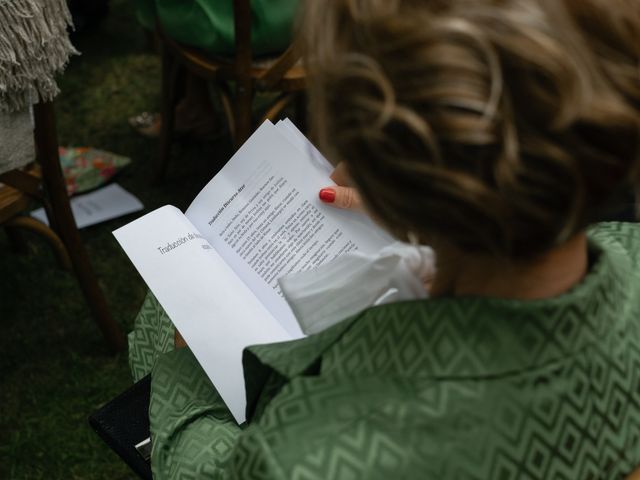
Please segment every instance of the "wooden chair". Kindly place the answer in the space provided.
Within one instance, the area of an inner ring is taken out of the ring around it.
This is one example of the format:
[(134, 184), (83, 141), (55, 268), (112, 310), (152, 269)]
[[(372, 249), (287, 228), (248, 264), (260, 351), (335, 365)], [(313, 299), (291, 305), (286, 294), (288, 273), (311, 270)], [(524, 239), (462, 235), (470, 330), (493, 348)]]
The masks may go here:
[[(273, 119), (295, 98), (300, 99), (305, 87), (305, 70), (299, 63), (300, 55), (298, 46), (294, 43), (279, 57), (254, 61), (251, 44), (251, 13), (250, 0), (234, 0), (235, 48), (235, 57), (217, 57), (178, 43), (162, 33), (161, 25), (157, 27), (162, 57), (162, 125), (160, 139), (160, 153), (154, 168), (155, 181), (161, 180), (164, 176), (170, 154), (174, 125), (175, 108), (179, 100), (179, 87), (184, 71), (188, 72), (211, 83), (219, 94), (235, 148), (243, 144), (253, 131), (254, 124), (252, 120), (252, 102), (256, 92), (273, 92), (279, 94), (270, 105), (261, 120)], [(304, 102), (300, 101), (297, 107), (302, 107)]]
[[(0, 189), (0, 226), (5, 227), (12, 243), (20, 248), (20, 229), (32, 230), (47, 239), (54, 249), (63, 267), (74, 270), (93, 317), (111, 350), (116, 351), (124, 350), (125, 338), (120, 328), (110, 314), (103, 294), (94, 275), (71, 211), (62, 170), (59, 161), (54, 111), (52, 102), (34, 104), (35, 138), (37, 163), (24, 169), (11, 170), (0, 175), (0, 182), (6, 185)], [(44, 204), (51, 228), (46, 226), (30, 217), (21, 215), (30, 205), (34, 198)]]

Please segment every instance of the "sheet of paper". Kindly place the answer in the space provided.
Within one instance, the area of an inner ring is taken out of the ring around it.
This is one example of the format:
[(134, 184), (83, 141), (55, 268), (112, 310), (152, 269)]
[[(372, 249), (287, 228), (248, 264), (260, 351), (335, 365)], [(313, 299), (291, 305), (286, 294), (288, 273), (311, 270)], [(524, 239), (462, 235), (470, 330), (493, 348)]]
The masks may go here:
[(302, 333), (291, 310), (281, 294), (277, 279), (289, 273), (306, 270), (325, 263), (342, 254), (354, 250), (373, 252), (392, 242), (391, 238), (375, 225), (363, 214), (336, 209), (321, 203), (317, 197), (319, 189), (332, 183), (328, 176), (327, 162), (311, 158), (305, 151), (304, 142), (292, 139), (293, 131), (286, 135), (269, 122), (265, 122), (239, 150), (221, 171), (200, 193), (185, 214), (271, 313), (293, 337), (301, 337)]
[(316, 168), (320, 172), (324, 172), (328, 178), (334, 168), (331, 164), (295, 125), (290, 119), (279, 120), (275, 126), (283, 136), (284, 136), (303, 153)]
[[(89, 226), (135, 212), (143, 209), (143, 204), (133, 195), (117, 184), (113, 183), (112, 184), (87, 194), (75, 196), (70, 201), (71, 209), (78, 228), (83, 228)], [(31, 216), (48, 225), (48, 220), (44, 208), (40, 208), (31, 212)]]
[(178, 329), (239, 424), (245, 421), (246, 398), (241, 358), (243, 349), (250, 345), (290, 340), (290, 336), (271, 315), (261, 303), (182, 213), (174, 207), (164, 206), (115, 231), (114, 235), (160, 303)]

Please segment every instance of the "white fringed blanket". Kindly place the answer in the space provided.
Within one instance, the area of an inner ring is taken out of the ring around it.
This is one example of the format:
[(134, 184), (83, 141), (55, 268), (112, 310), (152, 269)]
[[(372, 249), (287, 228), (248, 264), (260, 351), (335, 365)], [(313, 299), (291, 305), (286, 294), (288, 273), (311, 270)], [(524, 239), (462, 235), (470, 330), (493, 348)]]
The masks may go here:
[(34, 155), (30, 121), (28, 121), (28, 108), (39, 99), (50, 101), (56, 96), (59, 90), (54, 78), (55, 74), (63, 70), (67, 63), (70, 55), (78, 53), (69, 40), (67, 28), (72, 26), (72, 20), (65, 0), (0, 0), (0, 173), (25, 164), (32, 160)]

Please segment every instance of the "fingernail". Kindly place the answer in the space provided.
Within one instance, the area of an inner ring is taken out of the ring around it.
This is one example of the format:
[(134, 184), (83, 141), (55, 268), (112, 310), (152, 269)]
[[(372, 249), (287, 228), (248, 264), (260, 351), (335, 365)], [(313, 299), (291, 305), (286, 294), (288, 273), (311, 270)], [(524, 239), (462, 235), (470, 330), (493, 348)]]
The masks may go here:
[(333, 203), (335, 200), (336, 194), (335, 190), (328, 188), (324, 188), (320, 190), (319, 195), (320, 200), (326, 203)]

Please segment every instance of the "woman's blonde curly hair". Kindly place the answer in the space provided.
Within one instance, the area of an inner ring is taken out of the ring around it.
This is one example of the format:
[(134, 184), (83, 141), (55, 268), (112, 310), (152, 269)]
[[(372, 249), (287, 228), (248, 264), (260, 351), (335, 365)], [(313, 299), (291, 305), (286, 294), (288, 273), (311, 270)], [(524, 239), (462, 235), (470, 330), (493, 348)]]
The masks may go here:
[(594, 221), (615, 192), (638, 181), (640, 172), (640, 3), (636, 0), (307, 0), (303, 23), (309, 77), (310, 110), (314, 137), (333, 162), (344, 162), (371, 213), (396, 236), (406, 240), (409, 232), (425, 242), (440, 238), (468, 251), (518, 258), (531, 257), (565, 241)]

